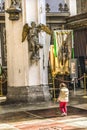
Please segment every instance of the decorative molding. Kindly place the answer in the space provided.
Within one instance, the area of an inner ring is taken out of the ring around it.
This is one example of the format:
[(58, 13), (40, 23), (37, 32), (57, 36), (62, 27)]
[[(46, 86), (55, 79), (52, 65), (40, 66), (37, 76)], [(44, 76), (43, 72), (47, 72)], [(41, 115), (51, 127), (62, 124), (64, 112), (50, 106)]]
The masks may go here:
[(66, 17), (67, 19), (70, 15), (70, 13), (68, 12), (48, 12), (50, 13), (46, 13), (46, 23), (51, 26), (51, 29), (55, 30), (53, 29), (58, 29), (62, 28), (63, 27), (61, 26), (66, 24)]
[(46, 12), (50, 12), (50, 7), (48, 3), (46, 3)]
[(5, 13), (0, 13), (0, 21), (1, 23), (5, 23)]
[(69, 29), (76, 29), (85, 28), (83, 27), (87, 28), (87, 13), (82, 13), (84, 14), (80, 14), (67, 18), (66, 21), (66, 27)]

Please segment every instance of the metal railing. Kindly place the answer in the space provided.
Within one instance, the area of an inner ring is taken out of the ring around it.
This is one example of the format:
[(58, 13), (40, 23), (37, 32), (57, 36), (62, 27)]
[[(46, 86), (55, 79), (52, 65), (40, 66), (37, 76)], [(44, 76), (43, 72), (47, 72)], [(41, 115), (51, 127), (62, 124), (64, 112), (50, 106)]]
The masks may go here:
[(60, 82), (69, 83), (73, 83), (74, 87), (74, 94), (77, 94), (75, 93), (76, 89), (76, 84), (75, 86), (76, 82), (77, 82), (81, 80), (83, 80), (83, 87), (84, 85), (83, 90), (84, 88), (83, 97), (86, 98), (87, 98), (87, 74), (83, 73), (85, 74), (81, 76), (82, 77), (76, 78), (72, 81), (73, 80), (66, 80), (60, 79), (53, 77), (53, 89), (50, 90), (53, 91), (53, 98), (55, 102), (56, 100), (56, 93), (54, 92), (58, 89), (55, 87), (55, 80), (58, 80)]

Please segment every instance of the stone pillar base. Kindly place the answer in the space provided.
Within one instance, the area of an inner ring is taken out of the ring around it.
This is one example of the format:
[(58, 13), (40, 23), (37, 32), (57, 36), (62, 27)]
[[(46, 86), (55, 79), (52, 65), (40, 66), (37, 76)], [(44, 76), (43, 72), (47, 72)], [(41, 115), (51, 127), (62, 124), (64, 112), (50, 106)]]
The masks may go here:
[(32, 103), (43, 102), (51, 100), (50, 99), (49, 89), (48, 86), (44, 86), (43, 85), (39, 86), (28, 86), (30, 87), (26, 86), (28, 87), (22, 87), (24, 86), (20, 87), (15, 86), (17, 87), (8, 87), (7, 100), (7, 102), (12, 103), (23, 102)]

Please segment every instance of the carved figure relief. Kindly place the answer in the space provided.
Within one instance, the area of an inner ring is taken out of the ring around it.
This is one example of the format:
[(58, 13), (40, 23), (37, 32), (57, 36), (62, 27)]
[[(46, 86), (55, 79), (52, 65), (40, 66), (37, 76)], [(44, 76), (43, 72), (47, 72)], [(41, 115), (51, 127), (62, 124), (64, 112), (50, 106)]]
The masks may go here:
[(39, 34), (40, 30), (38, 27), (37, 27), (35, 22), (32, 22), (31, 24), (31, 28), (28, 34), (29, 50), (30, 51), (32, 51), (32, 59), (40, 59), (39, 54), (39, 48), (43, 48), (43, 44), (42, 46), (39, 42), (38, 32)]
[(31, 22), (31, 26), (27, 26), (29, 25), (26, 23), (23, 28), (22, 37), (22, 41), (23, 43), (26, 38), (26, 36), (28, 41), (29, 47), (29, 51), (32, 52), (31, 57), (32, 60), (39, 60), (40, 59), (39, 54), (39, 49), (44, 47), (43, 46), (43, 45), (39, 43), (39, 36), (38, 35), (40, 32), (42, 30), (51, 35), (52, 33), (49, 28), (45, 25), (41, 24), (37, 25), (36, 24), (35, 22)]

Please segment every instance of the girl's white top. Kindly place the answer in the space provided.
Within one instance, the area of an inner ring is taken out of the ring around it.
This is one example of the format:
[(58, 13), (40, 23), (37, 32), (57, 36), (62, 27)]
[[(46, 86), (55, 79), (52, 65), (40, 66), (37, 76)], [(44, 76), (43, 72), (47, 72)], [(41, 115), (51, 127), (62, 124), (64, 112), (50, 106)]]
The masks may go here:
[(58, 99), (60, 100), (58, 101), (64, 102), (68, 102), (69, 100), (69, 91), (67, 87), (63, 87), (60, 89), (60, 93)]

